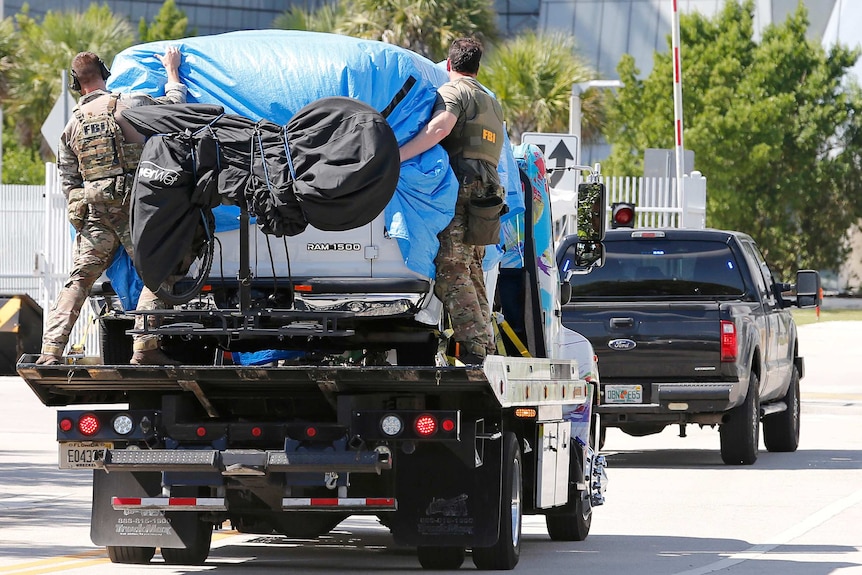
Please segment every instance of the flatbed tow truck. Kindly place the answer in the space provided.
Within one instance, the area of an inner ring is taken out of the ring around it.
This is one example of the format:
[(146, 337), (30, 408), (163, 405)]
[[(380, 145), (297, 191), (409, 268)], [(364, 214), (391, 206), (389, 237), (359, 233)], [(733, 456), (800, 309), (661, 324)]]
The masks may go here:
[[(396, 241), (386, 235), (382, 215), (360, 229), (329, 233), (311, 227), (284, 244), (285, 254), (274, 256), (269, 241), (242, 210), (239, 229), (222, 234), (213, 267), (213, 238), (204, 243), (206, 280), (189, 298), (167, 310), (134, 313), (115, 309), (109, 289), (93, 295), (94, 307), (110, 310), (101, 317), (102, 357), (67, 357), (65, 365), (39, 366), (34, 355), (21, 356), (17, 371), (46, 406), (56, 406), (59, 467), (93, 472), (91, 538), (115, 563), (148, 564), (158, 549), (166, 564), (200, 565), (208, 558), (213, 530), (226, 522), (241, 532), (308, 538), (326, 534), (351, 514), (375, 515), (399, 545), (414, 546), (425, 569), (455, 569), (462, 565), (468, 550), (477, 569), (514, 569), (520, 556), (522, 516), (544, 514), (551, 540), (580, 541), (589, 535), (593, 509), (603, 502), (607, 476), (594, 438), (598, 423), (593, 412), (598, 375), (590, 342), (561, 325), (561, 307), (569, 298), (555, 264), (550, 202), (540, 150), (531, 144), (515, 148), (526, 211), (510, 220), (521, 257), (516, 265), (501, 263), (485, 276), (499, 325), (498, 354), (486, 357), (482, 365), (464, 365), (447, 360), (444, 318), (431, 281), (405, 268)], [(159, 315), (156, 331), (167, 354), (183, 362), (177, 366), (128, 365), (133, 314)], [(242, 361), (242, 354), (272, 349), (278, 354), (260, 364)], [(248, 269), (268, 252), (272, 268)], [(360, 272), (372, 253), (375, 273)], [(352, 247), (348, 250), (316, 250), (319, 245)]]

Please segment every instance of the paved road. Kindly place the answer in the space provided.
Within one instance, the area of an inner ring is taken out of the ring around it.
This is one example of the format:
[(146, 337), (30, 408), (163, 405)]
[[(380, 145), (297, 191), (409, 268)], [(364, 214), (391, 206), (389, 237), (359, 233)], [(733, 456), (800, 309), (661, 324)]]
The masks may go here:
[[(517, 572), (568, 575), (574, 573), (610, 575), (762, 575), (862, 575), (862, 371), (856, 358), (862, 348), (862, 322), (825, 322), (800, 327), (800, 347), (806, 359), (806, 377), (802, 380), (803, 424), (800, 450), (792, 454), (761, 453), (754, 467), (728, 467), (720, 464), (717, 430), (689, 428), (687, 438), (678, 438), (676, 428), (645, 438), (631, 438), (614, 429), (608, 430), (607, 443), (610, 482), (607, 505), (597, 509), (589, 539), (579, 543), (551, 543), (540, 518), (526, 517), (521, 561)], [(296, 574), (340, 574), (346, 571), (404, 573), (420, 570), (413, 551), (394, 547), (387, 533), (370, 518), (349, 518), (330, 535), (313, 542), (243, 535), (231, 531), (217, 532), (206, 566), (177, 568), (161, 564), (148, 567), (111, 565), (103, 551), (89, 543), (90, 474), (57, 470), (54, 409), (43, 407), (19, 378), (0, 378), (0, 508), (0, 575), (151, 573), (167, 575), (207, 572), (229, 575), (269, 574), (286, 570)], [(469, 558), (462, 569), (474, 569)]]

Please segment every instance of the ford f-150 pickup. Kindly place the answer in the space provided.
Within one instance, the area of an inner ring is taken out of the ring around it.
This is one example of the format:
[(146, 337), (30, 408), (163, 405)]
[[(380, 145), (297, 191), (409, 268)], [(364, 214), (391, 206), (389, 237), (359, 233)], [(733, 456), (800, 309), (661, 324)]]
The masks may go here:
[(598, 410), (603, 428), (616, 427), (633, 437), (658, 433), (670, 424), (679, 424), (682, 437), (687, 423), (719, 427), (721, 456), (725, 464), (752, 464), (757, 459), (761, 421), (765, 446), (770, 451), (791, 452), (797, 449), (800, 427), (799, 382), (805, 371), (790, 306), (810, 307), (818, 304), (819, 274), (809, 270), (798, 271), (796, 286), (776, 281), (755, 241), (745, 233), (707, 229), (609, 229), (601, 243), (602, 266), (578, 271), (578, 238), (572, 235), (558, 247), (559, 270), (568, 277), (572, 292), (571, 301), (563, 307), (563, 324), (588, 338), (596, 350), (602, 375)]

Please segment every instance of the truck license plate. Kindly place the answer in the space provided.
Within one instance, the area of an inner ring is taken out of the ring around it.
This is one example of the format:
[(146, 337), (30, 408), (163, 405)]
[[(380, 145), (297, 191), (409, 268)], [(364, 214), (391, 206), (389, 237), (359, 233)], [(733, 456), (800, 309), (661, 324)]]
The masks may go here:
[(604, 402), (617, 404), (636, 403), (642, 403), (643, 400), (642, 385), (606, 385), (604, 388)]
[(109, 442), (61, 442), (59, 445), (59, 469), (78, 469), (95, 468), (97, 461), (103, 459), (106, 449), (113, 449), (113, 443)]

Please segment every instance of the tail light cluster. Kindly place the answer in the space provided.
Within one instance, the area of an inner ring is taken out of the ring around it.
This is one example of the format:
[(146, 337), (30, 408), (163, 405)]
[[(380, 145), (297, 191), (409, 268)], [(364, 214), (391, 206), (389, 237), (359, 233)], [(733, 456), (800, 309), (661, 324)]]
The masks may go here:
[(154, 426), (155, 416), (154, 412), (129, 411), (66, 411), (58, 413), (58, 440), (85, 439), (128, 439), (133, 440), (148, 439), (154, 435)]
[(737, 358), (737, 333), (735, 324), (731, 321), (725, 320), (721, 320), (720, 325), (720, 338), (720, 358), (721, 362), (735, 362)]
[(460, 415), (459, 411), (439, 410), (420, 411), (406, 410), (394, 411), (371, 411), (353, 412), (353, 431), (366, 439), (387, 440), (437, 440), (458, 439), (460, 435)]

